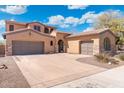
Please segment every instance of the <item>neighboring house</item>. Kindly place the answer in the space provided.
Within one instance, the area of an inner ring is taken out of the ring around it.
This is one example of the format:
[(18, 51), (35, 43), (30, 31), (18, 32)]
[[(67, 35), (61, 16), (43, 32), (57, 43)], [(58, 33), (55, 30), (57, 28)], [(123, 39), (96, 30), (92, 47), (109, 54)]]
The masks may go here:
[(103, 52), (113, 52), (114, 54), (116, 46), (115, 45), (115, 35), (108, 29), (103, 29), (92, 31), (83, 32), (77, 35), (69, 34), (71, 33), (57, 31), (55, 27), (48, 26), (38, 22), (24, 23), (20, 23), (13, 21), (6, 21), (6, 32), (3, 36), (5, 40), (6, 38), (6, 43), (5, 54), (8, 55), (26, 55), (35, 54), (54, 53), (58, 53), (63, 52), (79, 54), (80, 53), (86, 55), (92, 55)]

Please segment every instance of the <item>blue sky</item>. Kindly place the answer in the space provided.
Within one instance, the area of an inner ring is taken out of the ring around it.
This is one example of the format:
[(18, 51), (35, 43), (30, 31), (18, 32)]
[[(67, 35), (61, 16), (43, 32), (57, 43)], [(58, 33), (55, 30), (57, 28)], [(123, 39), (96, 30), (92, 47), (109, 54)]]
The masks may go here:
[[(63, 31), (77, 33), (81, 32), (85, 30), (92, 30), (92, 25), (96, 20), (97, 17), (103, 13), (109, 10), (123, 16), (124, 6), (117, 5), (119, 6), (111, 5), (89, 5), (91, 6), (85, 5), (79, 5), (81, 6), (73, 5), (40, 5), (20, 6), (2, 6), (1, 4), (0, 9), (0, 35), (5, 32), (5, 24), (4, 20), (12, 20), (20, 22), (27, 22), (38, 21), (45, 24), (57, 27), (59, 29), (57, 30)], [(1, 39), (1, 35), (0, 37)]]

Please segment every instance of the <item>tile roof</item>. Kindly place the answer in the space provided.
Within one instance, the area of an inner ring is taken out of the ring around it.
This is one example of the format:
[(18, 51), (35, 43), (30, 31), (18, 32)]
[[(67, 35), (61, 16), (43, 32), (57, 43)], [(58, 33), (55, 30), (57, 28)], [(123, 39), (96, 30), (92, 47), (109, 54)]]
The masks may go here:
[(29, 22), (25, 23), (19, 22), (14, 21), (6, 20), (6, 22), (18, 24), (22, 25), (26, 25), (34, 23), (37, 23), (42, 25), (46, 27), (57, 29), (57, 28), (53, 26), (49, 26), (40, 22)]
[(55, 30), (54, 31), (58, 33), (70, 34), (71, 35), (73, 33), (61, 31)]
[(7, 35), (17, 33), (25, 31), (29, 31), (29, 30), (39, 34), (42, 35), (49, 37), (55, 38), (55, 37), (48, 34), (47, 34), (33, 30), (34, 29), (25, 28), (24, 29), (14, 30), (16, 31), (8, 32), (4, 33), (3, 36), (4, 37)]
[[(101, 29), (89, 31), (82, 32), (78, 34), (75, 34), (68, 36), (68, 38), (71, 37), (83, 36), (88, 35), (92, 35), (99, 34), (106, 31), (111, 31), (107, 28), (103, 28), (105, 29)], [(114, 35), (114, 34), (113, 33), (113, 35)]]

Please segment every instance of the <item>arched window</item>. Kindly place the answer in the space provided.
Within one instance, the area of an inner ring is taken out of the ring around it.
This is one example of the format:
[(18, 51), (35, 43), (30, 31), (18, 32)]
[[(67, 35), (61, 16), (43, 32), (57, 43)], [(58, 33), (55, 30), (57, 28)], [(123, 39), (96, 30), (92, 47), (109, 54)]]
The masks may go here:
[(105, 51), (110, 51), (111, 49), (111, 44), (110, 39), (106, 37), (104, 40), (104, 47)]

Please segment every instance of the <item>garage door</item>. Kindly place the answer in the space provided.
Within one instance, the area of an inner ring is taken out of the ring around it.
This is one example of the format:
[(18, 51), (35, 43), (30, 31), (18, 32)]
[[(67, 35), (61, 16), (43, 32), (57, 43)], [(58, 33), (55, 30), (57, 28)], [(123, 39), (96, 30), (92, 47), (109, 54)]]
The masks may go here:
[(82, 41), (81, 44), (81, 54), (88, 55), (93, 55), (93, 41), (84, 41), (86, 42)]
[(15, 55), (25, 55), (38, 54), (42, 54), (44, 49), (44, 45), (43, 42), (36, 42), (32, 41), (34, 42), (30, 41), (13, 41), (12, 44), (12, 54)]

